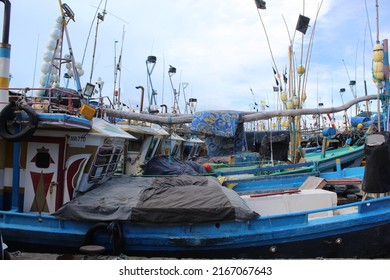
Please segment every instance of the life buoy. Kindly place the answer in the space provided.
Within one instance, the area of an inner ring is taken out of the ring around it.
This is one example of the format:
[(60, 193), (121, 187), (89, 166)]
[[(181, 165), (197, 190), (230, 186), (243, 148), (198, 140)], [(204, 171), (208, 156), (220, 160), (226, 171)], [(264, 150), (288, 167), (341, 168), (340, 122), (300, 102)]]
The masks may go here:
[[(28, 138), (33, 135), (37, 128), (38, 124), (38, 118), (37, 114), (33, 108), (26, 104), (13, 101), (11, 101), (8, 105), (4, 107), (0, 114), (0, 136), (5, 139), (14, 142), (24, 140)], [(15, 133), (15, 132), (10, 131), (6, 122), (14, 120), (15, 116), (15, 111), (22, 110), (27, 114), (28, 118), (28, 124), (19, 131)]]

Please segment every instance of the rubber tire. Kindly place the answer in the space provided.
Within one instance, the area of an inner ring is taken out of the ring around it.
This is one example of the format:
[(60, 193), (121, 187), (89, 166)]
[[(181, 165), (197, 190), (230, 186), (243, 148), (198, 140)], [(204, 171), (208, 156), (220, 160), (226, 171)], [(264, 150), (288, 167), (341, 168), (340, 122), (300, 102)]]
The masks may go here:
[[(4, 107), (0, 114), (0, 136), (5, 139), (10, 141), (15, 142), (21, 141), (27, 139), (33, 135), (37, 128), (38, 124), (38, 118), (37, 114), (33, 108), (26, 104), (21, 103), (17, 103), (12, 100), (8, 105)], [(25, 111), (29, 118), (29, 124), (25, 127), (19, 132), (15, 134), (12, 133), (8, 130), (7, 123), (8, 120), (12, 120), (15, 116), (15, 111), (20, 109)]]

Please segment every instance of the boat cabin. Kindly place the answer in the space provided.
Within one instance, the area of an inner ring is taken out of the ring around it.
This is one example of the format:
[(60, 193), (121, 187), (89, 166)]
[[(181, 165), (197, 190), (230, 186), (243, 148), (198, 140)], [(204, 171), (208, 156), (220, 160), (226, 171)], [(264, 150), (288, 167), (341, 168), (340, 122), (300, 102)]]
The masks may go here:
[(103, 183), (113, 176), (123, 151), (125, 139), (134, 139), (136, 138), (102, 119), (95, 118), (91, 121), (75, 116), (58, 113), (37, 113), (38, 126), (33, 135), (26, 140), (14, 142), (0, 137), (0, 152), (2, 156), (0, 162), (0, 209), (5, 210), (13, 209), (22, 212), (52, 213), (78, 194), (86, 191), (95, 185)]
[(204, 141), (203, 141), (197, 137), (192, 137), (190, 138), (185, 140), (185, 141), (183, 144), (183, 150), (182, 154), (183, 160), (189, 160), (198, 157), (202, 151), (203, 147), (205, 146)]
[(183, 143), (187, 140), (174, 133), (172, 133), (169, 137), (165, 138), (160, 149), (161, 155), (168, 156), (181, 160), (182, 158)]
[(141, 165), (146, 163), (155, 156), (158, 155), (164, 138), (165, 138), (170, 134), (158, 125), (154, 124), (145, 125), (147, 124), (117, 124), (116, 126), (119, 128), (135, 137), (134, 139), (130, 139), (126, 144), (124, 152), (123, 169), (122, 173), (133, 175), (137, 174), (141, 172)]

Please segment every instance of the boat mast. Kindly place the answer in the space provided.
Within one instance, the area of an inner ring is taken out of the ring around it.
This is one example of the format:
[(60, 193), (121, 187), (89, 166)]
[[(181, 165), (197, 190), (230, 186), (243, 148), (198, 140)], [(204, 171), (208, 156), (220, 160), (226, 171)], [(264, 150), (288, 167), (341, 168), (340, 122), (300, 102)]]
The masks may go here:
[[(115, 67), (114, 72), (114, 85), (113, 98), (113, 102), (114, 106), (116, 105), (118, 110), (120, 109), (121, 101), (121, 67), (123, 47), (125, 31), (125, 26), (123, 26), (121, 48), (119, 56), (118, 61), (116, 61), (116, 45), (119, 41), (115, 41), (114, 52), (115, 52), (114, 59), (114, 63)], [(117, 86), (118, 70), (119, 72), (118, 89)]]
[[(378, 0), (376, 0), (376, 28), (377, 26), (376, 43), (373, 49), (373, 80), (377, 87), (377, 92), (378, 98), (381, 102), (378, 101), (377, 105), (378, 117), (378, 129), (379, 133), (382, 130), (381, 125), (381, 103), (382, 107), (383, 113), (387, 119), (384, 125), (383, 130), (388, 132), (389, 128), (390, 110), (388, 98), (384, 98), (390, 91), (389, 76), (389, 69), (388, 46), (388, 40), (386, 39), (380, 42), (379, 37), (379, 5)], [(381, 93), (384, 93), (383, 98), (380, 100)]]
[(180, 88), (179, 86), (179, 91), (176, 90), (173, 84), (172, 77), (176, 72), (176, 68), (170, 65), (169, 64), (169, 69), (168, 71), (170, 83), (172, 88), (173, 96), (173, 108), (172, 113), (182, 113), (180, 112), (179, 103), (180, 92)]
[[(0, 88), (9, 88), (10, 70), (10, 56), (11, 46), (9, 43), (10, 19), (11, 3), (7, 0), (0, 0), (0, 1), (4, 3), (3, 27), (2, 34), (2, 40), (0, 43), (0, 57), (2, 61), (2, 65), (0, 69)], [(0, 112), (9, 102), (9, 95), (8, 90), (0, 90)]]
[(97, 44), (98, 32), (99, 24), (104, 21), (105, 15), (107, 14), (106, 9), (107, 4), (107, 0), (105, 1), (105, 5), (102, 14), (100, 13), (97, 14), (97, 21), (96, 25), (95, 38), (93, 51), (91, 67), (91, 70), (89, 82), (92, 83), (93, 74), (94, 70), (95, 57)]
[[(157, 57), (152, 55), (147, 57), (146, 64), (148, 80), (148, 89), (149, 105), (148, 109), (149, 113), (158, 113), (157, 103), (156, 98), (157, 92), (153, 87), (151, 76), (155, 67), (157, 59)], [(151, 90), (151, 93), (149, 93), (149, 86)]]

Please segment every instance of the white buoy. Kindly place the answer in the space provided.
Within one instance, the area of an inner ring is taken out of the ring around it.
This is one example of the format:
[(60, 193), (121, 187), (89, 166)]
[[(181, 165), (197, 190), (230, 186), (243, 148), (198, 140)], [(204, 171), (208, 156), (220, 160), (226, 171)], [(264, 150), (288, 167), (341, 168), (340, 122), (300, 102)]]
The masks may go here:
[(46, 84), (47, 76), (46, 74), (42, 74), (40, 78), (40, 84), (43, 88)]
[(47, 74), (49, 71), (51, 64), (47, 62), (43, 62), (45, 63), (42, 63), (41, 67), (41, 71), (43, 74)]
[(48, 50), (53, 51), (54, 51), (57, 43), (57, 41), (53, 39), (49, 39), (49, 41), (48, 41), (46, 46)]
[(62, 16), (58, 16), (56, 19), (57, 24), (58, 23), (62, 23), (63, 21), (63, 17)]
[(46, 62), (51, 62), (54, 54), (53, 51), (48, 50), (44, 52), (43, 56), (43, 60)]
[(51, 32), (50, 37), (55, 40), (57, 41), (58, 40), (61, 38), (61, 30), (57, 28), (53, 28), (53, 30)]

